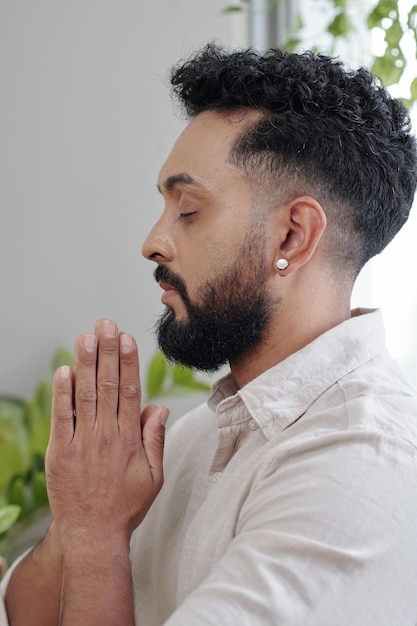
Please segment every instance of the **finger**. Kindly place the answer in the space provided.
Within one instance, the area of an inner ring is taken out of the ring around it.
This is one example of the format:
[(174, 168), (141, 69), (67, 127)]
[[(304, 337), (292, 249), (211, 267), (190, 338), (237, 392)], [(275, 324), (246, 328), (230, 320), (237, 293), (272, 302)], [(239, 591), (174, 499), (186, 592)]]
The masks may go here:
[(120, 336), (120, 371), (119, 394), (118, 419), (121, 436), (132, 442), (136, 441), (141, 445), (141, 433), (140, 412), (141, 394), (138, 353), (136, 342), (132, 336), (123, 332)]
[(74, 420), (73, 397), (73, 379), (71, 369), (67, 366), (62, 366), (56, 370), (53, 379), (50, 441), (49, 445), (56, 443), (63, 448), (71, 444), (74, 434)]
[(97, 340), (94, 334), (86, 334), (78, 337), (75, 344), (74, 363), (74, 373), (75, 389), (74, 393), (76, 416), (76, 436), (84, 437), (87, 433), (91, 433), (94, 427), (96, 412), (96, 372), (97, 350)]
[(154, 405), (149, 405), (143, 410), (141, 418), (142, 424), (142, 437), (143, 447), (148, 460), (149, 466), (151, 470), (153, 479), (155, 484), (161, 486), (163, 481), (163, 455), (165, 436), (165, 427), (169, 414), (169, 409), (166, 407), (161, 407)]
[(95, 329), (98, 342), (97, 385), (97, 405), (96, 428), (104, 444), (113, 438), (118, 429), (117, 414), (119, 391), (119, 331), (117, 326), (112, 320), (101, 320), (96, 323)]

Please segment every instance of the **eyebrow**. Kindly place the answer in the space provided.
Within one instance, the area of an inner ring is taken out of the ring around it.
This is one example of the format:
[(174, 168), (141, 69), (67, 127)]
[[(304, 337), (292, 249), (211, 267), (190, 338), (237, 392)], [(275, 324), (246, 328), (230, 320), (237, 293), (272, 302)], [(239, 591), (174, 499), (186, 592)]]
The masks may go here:
[[(195, 186), (201, 189), (205, 189), (204, 185), (189, 175), (185, 173), (182, 173), (170, 176), (161, 184), (165, 191), (169, 193), (173, 191), (178, 184), (186, 185)], [(160, 185), (158, 183), (157, 187), (159, 192), (162, 193)]]

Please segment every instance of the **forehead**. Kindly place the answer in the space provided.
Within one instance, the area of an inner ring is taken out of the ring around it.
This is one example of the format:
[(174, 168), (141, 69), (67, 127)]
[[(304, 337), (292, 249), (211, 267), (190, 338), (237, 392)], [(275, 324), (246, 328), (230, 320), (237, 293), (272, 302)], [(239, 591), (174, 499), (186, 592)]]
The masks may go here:
[(237, 173), (237, 168), (229, 162), (230, 151), (235, 141), (254, 116), (252, 112), (241, 111), (225, 114), (212, 111), (206, 111), (199, 114), (189, 122), (178, 138), (160, 172), (159, 183), (162, 188), (165, 182), (170, 178), (179, 174), (186, 174), (197, 180), (201, 179), (208, 183), (211, 179), (216, 180), (221, 177)]

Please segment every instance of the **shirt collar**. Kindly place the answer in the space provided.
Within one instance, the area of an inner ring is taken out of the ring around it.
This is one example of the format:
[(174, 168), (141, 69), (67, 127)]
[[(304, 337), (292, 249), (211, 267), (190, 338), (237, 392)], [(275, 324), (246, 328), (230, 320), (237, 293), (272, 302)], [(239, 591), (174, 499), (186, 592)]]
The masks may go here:
[(220, 422), (224, 422), (231, 407), (235, 407), (237, 402), (243, 402), (249, 414), (258, 424), (267, 440), (275, 433), (285, 429), (305, 412), (323, 392), (347, 374), (375, 357), (384, 349), (385, 337), (381, 311), (377, 310), (354, 309), (350, 318), (326, 332), (304, 347), (239, 389), (231, 373), (220, 379), (213, 387), (208, 403), (211, 409), (216, 413)]

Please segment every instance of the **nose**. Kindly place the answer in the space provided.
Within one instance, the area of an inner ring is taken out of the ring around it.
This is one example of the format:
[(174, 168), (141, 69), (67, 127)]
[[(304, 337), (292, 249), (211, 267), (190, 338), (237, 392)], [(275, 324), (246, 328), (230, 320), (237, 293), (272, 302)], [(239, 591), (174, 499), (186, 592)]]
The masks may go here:
[(142, 248), (142, 255), (149, 260), (161, 263), (171, 261), (174, 257), (174, 246), (172, 238), (167, 228), (166, 221), (162, 215), (161, 217), (156, 223), (144, 241)]

